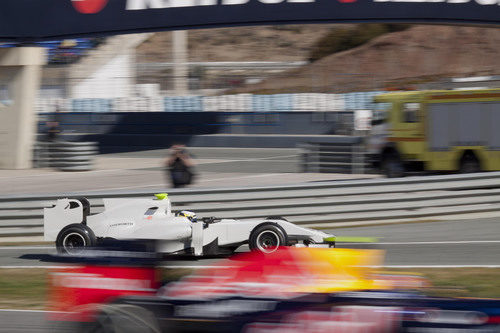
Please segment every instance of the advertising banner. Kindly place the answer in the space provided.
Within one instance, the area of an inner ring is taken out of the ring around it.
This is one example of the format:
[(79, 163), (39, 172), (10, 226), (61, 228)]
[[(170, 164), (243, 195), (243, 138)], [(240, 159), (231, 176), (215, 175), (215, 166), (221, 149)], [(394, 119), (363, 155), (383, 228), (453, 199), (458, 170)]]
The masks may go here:
[(32, 41), (36, 40), (142, 32), (245, 25), (286, 24), (296, 23), (399, 22), (448, 23), (467, 24), (498, 24), (500, 20), (500, 8), (498, 0), (42, 0), (2, 0), (0, 14), (0, 41)]

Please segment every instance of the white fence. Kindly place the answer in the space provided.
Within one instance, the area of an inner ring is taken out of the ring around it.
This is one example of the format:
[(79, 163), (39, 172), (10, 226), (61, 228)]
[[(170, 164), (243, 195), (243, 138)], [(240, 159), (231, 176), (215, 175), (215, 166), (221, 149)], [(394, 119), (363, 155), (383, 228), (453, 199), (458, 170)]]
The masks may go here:
[(38, 98), (35, 109), (38, 113), (62, 111), (71, 112), (158, 112), (164, 111), (171, 112), (183, 112), (187, 111), (196, 112), (208, 111), (217, 112), (259, 112), (312, 111), (326, 112), (331, 111), (346, 111), (364, 109), (373, 109), (373, 97), (383, 92), (375, 91), (369, 92), (338, 94), (307, 93), (266, 95), (244, 94), (213, 96), (209, 96), (133, 97), (108, 99), (102, 98), (69, 99), (55, 98)]

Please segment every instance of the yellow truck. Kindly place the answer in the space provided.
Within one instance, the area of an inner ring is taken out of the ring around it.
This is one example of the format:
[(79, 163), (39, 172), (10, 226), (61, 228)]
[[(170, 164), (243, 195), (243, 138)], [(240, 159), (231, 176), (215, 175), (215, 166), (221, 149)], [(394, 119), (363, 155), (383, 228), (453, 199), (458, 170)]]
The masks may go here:
[(477, 90), (436, 90), (386, 93), (376, 96), (374, 100), (376, 106), (371, 133), (368, 143), (368, 150), (373, 162), (389, 177), (399, 177), (404, 175), (407, 170), (415, 170), (474, 172), (500, 170), (500, 89), (491, 89)]

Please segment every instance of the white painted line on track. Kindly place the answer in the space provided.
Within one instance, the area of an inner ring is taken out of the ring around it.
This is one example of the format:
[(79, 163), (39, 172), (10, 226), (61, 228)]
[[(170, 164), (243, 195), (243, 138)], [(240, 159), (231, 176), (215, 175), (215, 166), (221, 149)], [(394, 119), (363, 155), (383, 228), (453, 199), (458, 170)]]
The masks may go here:
[(17, 309), (0, 309), (0, 312), (24, 312), (43, 313), (54, 313), (67, 314), (72, 313), (74, 312), (61, 311), (57, 311), (39, 310), (35, 310)]
[(39, 266), (32, 265), (28, 266), (16, 265), (9, 266), (7, 265), (5, 266), (0, 266), (0, 269), (41, 269), (39, 268), (46, 269), (62, 269), (71, 268), (82, 267), (77, 265), (71, 266), (60, 266), (54, 265), (50, 266), (38, 265)]
[[(282, 175), (282, 173), (274, 173), (270, 174), (249, 175), (233, 177), (229, 177), (210, 179), (201, 179), (197, 181), (197, 184), (216, 181), (227, 180), (245, 179), (250, 178), (257, 178)], [(130, 189), (137, 189), (154, 187), (159, 188), (163, 185), (157, 183), (153, 184), (145, 184), (123, 187), (110, 187), (105, 189), (91, 190), (85, 192), (91, 193), (95, 192), (110, 191)]]
[[(230, 163), (251, 162), (255, 161), (264, 162), (274, 162), (289, 163), (293, 161), (289, 160), (279, 160), (280, 157), (272, 157), (259, 159), (239, 160), (220, 160), (203, 162), (202, 160), (201, 162), (195, 161), (197, 166), (198, 165), (202, 165), (219, 164)], [(285, 158), (289, 156), (284, 156)]]
[(377, 245), (418, 245), (447, 244), (477, 244), (500, 243), (500, 240), (466, 240), (462, 241), (433, 241), (411, 242), (384, 242), (362, 243), (350, 243), (346, 242), (346, 243), (339, 242), (339, 244), (356, 245), (370, 244)]
[[(8, 265), (4, 266), (0, 266), (0, 269), (41, 269), (39, 268), (46, 269), (61, 269), (81, 267), (81, 265), (77, 265), (69, 266), (68, 265), (64, 266), (50, 265), (52, 266), (38, 265), (39, 266), (33, 265), (26, 266), (18, 265)], [(202, 265), (198, 266), (194, 265), (171, 265), (173, 266), (165, 265), (160, 266), (156, 266), (159, 268), (181, 269), (185, 268), (186, 269), (198, 269), (215, 268), (215, 267), (223, 269), (230, 269), (238, 266), (220, 266)]]
[(448, 268), (500, 268), (500, 265), (389, 265), (385, 266), (367, 266), (365, 267), (374, 268), (405, 268), (403, 269), (410, 268), (408, 269), (415, 268), (441, 268), (439, 269)]
[(100, 192), (107, 191), (111, 191), (118, 190), (142, 188), (155, 187), (160, 187), (163, 185), (156, 183), (154, 184), (144, 184), (131, 186), (123, 187), (112, 187), (101, 189), (91, 190), (85, 191), (88, 193)]
[(157, 266), (161, 268), (178, 269), (201, 269), (214, 268), (227, 269), (231, 269), (237, 267), (239, 266), (220, 266), (202, 265), (198, 266), (194, 265), (185, 265), (187, 266), (179, 265), (173, 265), (171, 266), (167, 265), (163, 265), (161, 266)]
[(0, 246), (0, 250), (36, 250), (41, 249), (39, 250), (46, 249), (54, 249), (55, 251), (55, 247), (53, 246)]
[[(296, 157), (301, 156), (298, 154), (293, 154), (289, 155), (281, 155), (266, 157), (258, 158), (238, 159), (213, 159), (212, 161), (203, 163), (203, 162), (199, 163), (200, 165), (209, 164), (220, 164), (225, 163), (242, 162), (263, 161), (271, 160), (272, 161), (275, 159), (281, 158), (285, 158)], [(289, 160), (285, 160), (282, 162), (290, 162)]]
[[(344, 243), (339, 241), (339, 244), (354, 245), (362, 245), (366, 244), (379, 245), (418, 245), (447, 244), (486, 244), (490, 243), (493, 244), (500, 243), (500, 240), (463, 240), (459, 241), (438, 241), (404, 242), (379, 242), (369, 243), (348, 242)], [(0, 250), (11, 250), (15, 249), (20, 250), (40, 250), (55, 249), (55, 246), (0, 246)]]
[[(59, 172), (55, 171), (49, 171), (41, 173), (27, 175), (7, 176), (0, 176), (0, 179), (10, 179), (8, 180), (15, 179), (30, 178), (44, 176), (42, 177), (47, 177), (56, 176), (62, 178), (67, 178), (74, 177), (74, 175)], [(85, 173), (81, 173), (80, 175), (87, 175), (97, 173), (113, 172), (114, 173), (125, 170), (128, 170), (126, 169), (103, 169), (101, 170), (97, 170), (85, 171)]]
[[(500, 265), (490, 265), (486, 264), (482, 265), (434, 265), (431, 264), (427, 265), (397, 265), (375, 266), (364, 266), (362, 267), (375, 268), (400, 268), (404, 269), (411, 268), (472, 268), (500, 268)], [(173, 266), (162, 265), (157, 268), (182, 269), (205, 269), (212, 268), (227, 269), (231, 269), (239, 266), (220, 266), (202, 265), (198, 266), (194, 265), (171, 265)], [(82, 266), (21, 266), (0, 266), (0, 269), (61, 269), (81, 267)]]
[[(500, 265), (387, 265), (383, 266), (364, 266), (362, 267), (375, 268), (500, 268)], [(162, 268), (180, 269), (185, 268), (192, 269), (196, 269), (215, 268), (215, 266), (206, 265), (204, 266), (193, 266), (195, 265), (187, 266), (178, 265), (174, 266), (158, 266)], [(217, 266), (217, 268), (225, 269), (229, 269), (234, 268), (239, 266)]]
[(203, 179), (199, 181), (199, 183), (210, 182), (214, 181), (227, 180), (241, 179), (250, 178), (256, 178), (267, 177), (272, 176), (272, 177), (280, 175), (282, 175), (282, 173), (273, 173), (271, 174), (266, 174), (250, 175), (234, 177), (229, 177), (210, 179)]

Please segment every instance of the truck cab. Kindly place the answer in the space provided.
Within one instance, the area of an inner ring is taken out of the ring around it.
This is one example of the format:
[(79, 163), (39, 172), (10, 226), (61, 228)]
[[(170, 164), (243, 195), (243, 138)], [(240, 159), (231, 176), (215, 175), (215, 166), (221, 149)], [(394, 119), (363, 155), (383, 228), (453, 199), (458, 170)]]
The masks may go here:
[(389, 177), (403, 176), (405, 171), (409, 169), (421, 170), (473, 172), (491, 170), (500, 170), (500, 136), (496, 127), (500, 120), (500, 88), (483, 90), (437, 91), (420, 91), (389, 93), (376, 96), (374, 100), (376, 105), (384, 105), (384, 111), (378, 111), (378, 117), (374, 118), (371, 136), (369, 140), (369, 151), (376, 165)]

